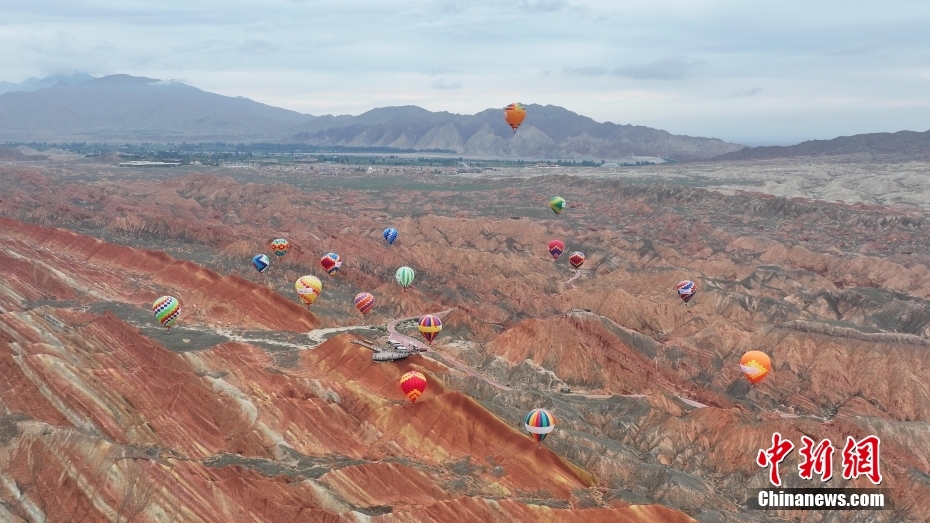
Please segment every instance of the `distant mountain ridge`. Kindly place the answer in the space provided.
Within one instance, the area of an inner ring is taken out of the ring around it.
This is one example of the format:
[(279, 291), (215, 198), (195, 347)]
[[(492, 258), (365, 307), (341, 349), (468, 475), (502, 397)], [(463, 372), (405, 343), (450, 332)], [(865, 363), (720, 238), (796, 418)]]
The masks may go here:
[(16, 83), (4, 81), (0, 81), (0, 93), (23, 91), (29, 92), (52, 86), (58, 83), (72, 84), (95, 79), (89, 74), (76, 72), (70, 75), (55, 75), (49, 76), (39, 79), (32, 77), (20, 83)]
[(0, 96), (0, 140), (93, 141), (275, 141), (316, 117), (263, 104), (241, 97), (230, 97), (207, 92), (182, 83), (125, 75), (112, 75), (71, 84), (60, 83), (30, 92), (9, 92)]
[(15, 84), (19, 89), (0, 95), (0, 141), (43, 141), (272, 142), (368, 148), (373, 147), (425, 150), (447, 150), (474, 157), (619, 159), (628, 156), (660, 156), (680, 161), (709, 158), (744, 148), (718, 139), (675, 135), (649, 127), (598, 122), (558, 106), (529, 104), (526, 120), (515, 134), (504, 121), (500, 109), (488, 109), (473, 115), (433, 112), (414, 106), (377, 108), (357, 116), (315, 116), (266, 105), (241, 97), (231, 97), (210, 93), (179, 82), (117, 74), (98, 78), (76, 73), (70, 77), (52, 77)]
[(789, 146), (763, 146), (748, 148), (720, 155), (710, 159), (714, 161), (731, 160), (751, 160), (785, 158), (805, 156), (825, 156), (855, 154), (901, 154), (918, 157), (930, 157), (930, 132), (899, 131), (894, 133), (873, 133), (839, 137), (829, 140), (812, 140)]
[(303, 130), (284, 141), (326, 146), (369, 147), (391, 147), (400, 149), (445, 150), (472, 156), (516, 158), (579, 158), (618, 159), (629, 155), (670, 157), (676, 160), (704, 159), (744, 148), (718, 139), (674, 135), (665, 131), (642, 126), (601, 123), (558, 106), (528, 104), (526, 119), (515, 134), (504, 121), (500, 109), (488, 109), (473, 115), (462, 115), (445, 112), (433, 112), (414, 106), (389, 107), (374, 109), (356, 117), (321, 117), (303, 126)]

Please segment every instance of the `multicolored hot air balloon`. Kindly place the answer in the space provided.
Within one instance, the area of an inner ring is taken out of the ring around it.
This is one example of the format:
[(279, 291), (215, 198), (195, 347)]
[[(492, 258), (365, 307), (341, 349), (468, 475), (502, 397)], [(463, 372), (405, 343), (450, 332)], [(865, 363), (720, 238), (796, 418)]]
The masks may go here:
[(258, 254), (252, 258), (252, 263), (256, 270), (261, 273), (265, 271), (270, 265), (270, 260), (268, 256), (264, 254)]
[(275, 255), (279, 257), (283, 256), (288, 252), (289, 244), (287, 240), (282, 238), (278, 238), (271, 242), (271, 247)]
[(771, 362), (769, 358), (765, 353), (758, 351), (749, 351), (744, 354), (740, 361), (740, 369), (753, 386), (761, 381), (771, 372)]
[(558, 259), (564, 250), (564, 243), (559, 240), (553, 240), (548, 243), (549, 254), (550, 253), (554, 259)]
[(439, 318), (433, 315), (425, 315), (419, 320), (418, 329), (429, 345), (438, 336), (442, 329), (442, 324)]
[(531, 433), (534, 439), (541, 444), (541, 443), (554, 428), (556, 422), (555, 418), (550, 412), (545, 409), (538, 408), (531, 411), (527, 416), (525, 420), (525, 427), (527, 431)]
[(313, 304), (320, 295), (322, 291), (322, 282), (316, 277), (311, 275), (307, 275), (299, 278), (295, 283), (295, 289), (302, 301), (306, 304), (308, 308)]
[(550, 209), (558, 215), (562, 212), (566, 204), (564, 198), (556, 196), (550, 200)]
[(688, 280), (684, 280), (677, 283), (676, 288), (679, 295), (683, 301), (687, 304), (696, 292), (696, 284), (692, 281)]
[(515, 133), (526, 117), (526, 109), (519, 103), (512, 103), (505, 107), (503, 112), (505, 121), (509, 124)]
[(338, 254), (334, 253), (328, 253), (321, 258), (320, 263), (323, 268), (329, 275), (331, 277), (338, 271), (342, 264), (342, 261)]
[(577, 269), (584, 263), (585, 259), (585, 255), (583, 253), (575, 251), (569, 255), (569, 261), (572, 266)]
[(354, 299), (354, 302), (357, 308), (363, 315), (367, 315), (371, 310), (374, 306), (375, 300), (372, 294), (365, 292), (363, 292), (356, 295)]
[(410, 267), (404, 266), (398, 269), (395, 274), (395, 278), (400, 285), (405, 289), (410, 286), (414, 280), (414, 271)]
[(422, 373), (415, 371), (411, 371), (404, 374), (401, 378), (399, 383), (402, 391), (413, 404), (415, 404), (418, 398), (422, 395), (426, 388), (427, 384), (426, 378)]
[(383, 235), (384, 239), (389, 245), (393, 245), (398, 235), (398, 230), (392, 227), (384, 230)]
[(161, 296), (153, 303), (152, 308), (153, 314), (160, 323), (170, 331), (170, 327), (175, 323), (179, 316), (181, 310), (179, 302), (175, 297), (169, 296)]

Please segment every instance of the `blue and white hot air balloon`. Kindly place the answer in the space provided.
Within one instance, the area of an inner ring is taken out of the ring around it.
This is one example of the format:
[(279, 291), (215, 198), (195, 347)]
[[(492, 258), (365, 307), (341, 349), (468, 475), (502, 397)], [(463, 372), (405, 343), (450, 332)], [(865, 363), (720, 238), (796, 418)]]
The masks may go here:
[(270, 260), (268, 256), (264, 254), (258, 254), (252, 258), (252, 263), (256, 270), (261, 273), (265, 271), (270, 265)]
[(393, 245), (398, 235), (397, 229), (393, 228), (388, 228), (384, 230), (383, 235), (384, 239), (388, 244)]

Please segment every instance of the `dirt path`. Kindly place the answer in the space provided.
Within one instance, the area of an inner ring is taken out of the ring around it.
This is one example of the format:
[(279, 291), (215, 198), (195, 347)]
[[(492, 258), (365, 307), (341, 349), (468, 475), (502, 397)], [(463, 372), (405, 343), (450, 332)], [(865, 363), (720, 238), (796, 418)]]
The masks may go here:
[[(389, 333), (389, 340), (397, 341), (406, 345), (412, 345), (424, 351), (430, 351), (437, 355), (448, 366), (475, 377), (501, 390), (508, 391), (515, 389), (483, 375), (453, 357), (435, 350), (415, 339), (397, 332), (396, 324), (418, 318), (421, 316), (412, 316), (414, 317), (401, 318), (393, 320), (386, 325)], [(608, 399), (615, 396), (635, 398), (645, 398), (646, 394), (613, 395), (595, 394), (573, 394), (588, 399)], [(706, 405), (677, 395), (677, 397), (688, 405), (699, 408), (707, 407)], [(441, 319), (454, 309), (449, 309), (433, 314)], [(576, 275), (572, 279), (576, 278), (580, 275), (580, 271), (576, 271)]]
[(569, 284), (571, 283), (582, 275), (582, 270), (575, 269), (577, 270), (573, 271), (576, 273), (569, 279), (561, 283), (565, 284)]
[[(387, 328), (389, 335), (389, 340), (396, 341), (406, 345), (412, 345), (423, 351), (430, 351), (437, 355), (441, 360), (449, 366), (480, 379), (493, 386), (501, 390), (510, 391), (514, 390), (510, 387), (480, 374), (463, 363), (452, 357), (441, 353), (417, 340), (408, 336), (401, 334), (396, 331), (396, 325), (401, 322), (419, 318), (420, 316), (396, 319), (388, 323)], [(449, 309), (433, 314), (441, 319), (454, 309)]]

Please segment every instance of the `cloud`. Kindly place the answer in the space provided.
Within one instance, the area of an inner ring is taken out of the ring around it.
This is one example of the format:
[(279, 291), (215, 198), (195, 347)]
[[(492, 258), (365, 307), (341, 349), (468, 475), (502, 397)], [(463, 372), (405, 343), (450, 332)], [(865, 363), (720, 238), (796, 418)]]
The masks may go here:
[(747, 90), (734, 93), (729, 96), (735, 98), (744, 97), (752, 97), (762, 92), (761, 88), (756, 87)]
[(438, 80), (432, 83), (432, 88), (435, 89), (452, 90), (461, 88), (461, 82), (455, 81), (457, 82), (447, 83), (442, 80)]
[(522, 0), (517, 3), (521, 8), (533, 12), (554, 12), (564, 10), (572, 5), (566, 0), (538, 0), (532, 1), (526, 0)]
[(443, 66), (438, 67), (434, 67), (427, 69), (426, 74), (430, 76), (436, 76), (453, 73), (460, 73), (462, 69), (454, 69)]
[(607, 75), (609, 71), (606, 68), (591, 66), (585, 67), (564, 67), (562, 73), (565, 75), (598, 76)]
[(648, 79), (669, 80), (680, 80), (706, 64), (701, 60), (689, 60), (682, 57), (671, 57), (647, 63), (618, 67), (613, 72), (615, 75), (644, 80)]
[(874, 52), (873, 48), (864, 44), (857, 44), (848, 46), (832, 51), (825, 53), (825, 56), (832, 57), (861, 56), (871, 54)]
[(266, 40), (261, 40), (253, 39), (244, 42), (237, 46), (238, 50), (244, 53), (254, 53), (261, 54), (275, 52), (280, 48), (280, 45)]
[[(790, 134), (790, 129), (836, 129), (837, 135), (870, 128), (892, 129), (925, 126), (930, 58), (930, 1), (904, 0), (894, 9), (863, 0), (807, 3), (797, 9), (785, 9), (783, 3), (706, 0), (647, 2), (628, 0), (357, 0), (275, 0), (259, 3), (242, 0), (160, 1), (74, 0), (0, 1), (0, 48), (9, 50), (0, 61), (0, 80), (20, 81), (61, 71), (84, 71), (98, 75), (122, 73), (153, 78), (183, 78), (194, 87), (231, 96), (241, 96), (311, 114), (357, 114), (375, 107), (409, 105), (469, 114), (514, 99), (562, 106), (598, 120), (640, 124), (691, 135), (715, 135), (743, 143), (761, 143), (778, 128), (778, 140)], [(881, 112), (889, 99), (911, 109)], [(746, 103), (766, 97), (766, 104)]]

